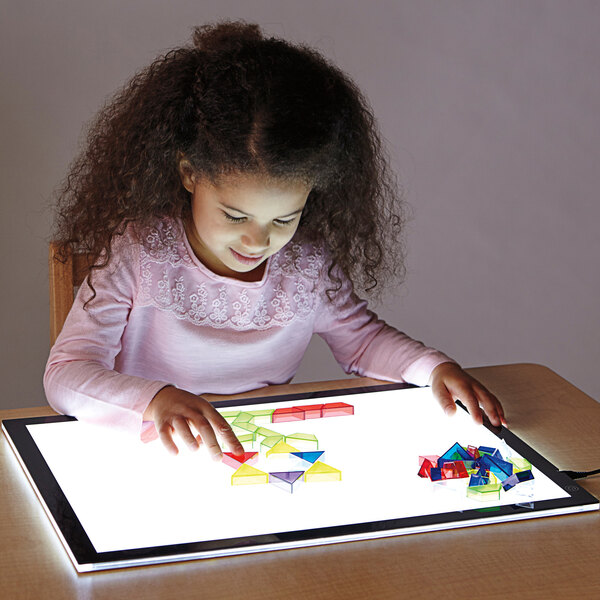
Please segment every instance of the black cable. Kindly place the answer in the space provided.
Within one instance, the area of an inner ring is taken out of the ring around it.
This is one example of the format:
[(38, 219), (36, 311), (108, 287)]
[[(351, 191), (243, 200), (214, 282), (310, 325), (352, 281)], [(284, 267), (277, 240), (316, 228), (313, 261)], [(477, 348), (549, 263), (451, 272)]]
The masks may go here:
[(600, 469), (585, 472), (573, 471), (566, 470), (559, 472), (565, 474), (573, 479), (579, 479), (598, 474), (600, 473)]

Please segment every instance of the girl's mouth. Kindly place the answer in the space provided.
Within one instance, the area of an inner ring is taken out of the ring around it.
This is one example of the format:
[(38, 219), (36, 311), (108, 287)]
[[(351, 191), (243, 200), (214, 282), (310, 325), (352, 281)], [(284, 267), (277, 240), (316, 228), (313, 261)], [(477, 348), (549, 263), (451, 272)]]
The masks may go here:
[(264, 255), (256, 256), (249, 256), (241, 254), (233, 249), (234, 248), (229, 248), (235, 259), (241, 263), (247, 265), (253, 265), (258, 263), (262, 259)]

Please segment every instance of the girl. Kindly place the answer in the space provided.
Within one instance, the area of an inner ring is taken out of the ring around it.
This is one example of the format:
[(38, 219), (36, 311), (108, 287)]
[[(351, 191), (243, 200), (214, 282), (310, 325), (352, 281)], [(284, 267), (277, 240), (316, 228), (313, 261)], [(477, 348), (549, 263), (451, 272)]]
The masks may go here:
[(57, 236), (66, 252), (72, 246), (93, 256), (93, 265), (50, 355), (43, 380), (49, 403), (58, 411), (88, 421), (135, 432), (145, 441), (159, 437), (167, 449), (177, 454), (174, 433), (193, 450), (203, 443), (215, 458), (220, 459), (222, 442), (235, 454), (244, 451), (226, 421), (201, 395), (205, 393), (231, 394), (292, 380), (313, 332), (322, 335), (347, 373), (430, 386), (446, 413), (455, 411), (454, 398), (460, 398), (478, 423), (484, 411), (495, 426), (505, 421), (500, 402), (447, 356), (415, 341), (378, 319), (354, 291), (371, 290), (400, 269), (402, 255), (398, 240), (402, 223), (395, 186), (382, 151), (374, 119), (362, 95), (347, 76), (312, 49), (263, 36), (258, 26), (228, 22), (195, 29), (192, 45), (169, 52), (139, 74), (101, 111), (89, 131), (86, 149), (75, 162), (59, 195)]

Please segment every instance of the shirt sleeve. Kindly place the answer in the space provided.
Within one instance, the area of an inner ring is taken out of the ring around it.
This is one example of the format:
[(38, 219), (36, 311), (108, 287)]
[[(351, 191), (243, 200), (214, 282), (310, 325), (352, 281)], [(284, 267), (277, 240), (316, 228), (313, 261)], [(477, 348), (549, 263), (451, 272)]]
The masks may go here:
[(317, 318), (314, 331), (324, 339), (331, 349), (336, 360), (346, 372), (368, 377), (396, 382), (405, 382), (421, 386), (427, 385), (432, 371), (435, 367), (444, 362), (455, 362), (445, 354), (427, 346), (392, 327), (379, 318), (367, 308), (367, 302), (358, 298), (353, 292), (350, 282), (337, 270), (338, 276), (342, 281), (342, 286), (331, 303), (323, 290), (321, 294), (321, 305)]
[(48, 403), (58, 412), (74, 416), (80, 420), (140, 435), (145, 442), (155, 436), (154, 427), (148, 424), (142, 429), (142, 415), (150, 401), (158, 391), (169, 384), (120, 373), (115, 370), (115, 358), (121, 350), (121, 339), (129, 317), (139, 280), (139, 246), (130, 228), (121, 236), (115, 237), (111, 250), (112, 255), (108, 266), (94, 271), (93, 283), (97, 295), (84, 309), (84, 304), (92, 294), (87, 278), (80, 288), (62, 330), (50, 352), (44, 376), (44, 386)]

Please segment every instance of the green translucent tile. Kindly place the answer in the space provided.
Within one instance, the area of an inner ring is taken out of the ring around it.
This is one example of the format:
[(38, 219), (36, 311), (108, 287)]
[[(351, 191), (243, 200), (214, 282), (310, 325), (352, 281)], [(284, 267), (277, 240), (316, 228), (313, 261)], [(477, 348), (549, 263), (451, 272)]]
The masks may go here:
[(250, 432), (256, 434), (259, 427), (253, 423), (245, 422), (239, 422), (235, 421), (232, 425), (233, 429), (238, 429), (244, 432)]
[(269, 450), (275, 446), (275, 445), (284, 440), (284, 436), (280, 434), (264, 438), (261, 443), (260, 446), (261, 451), (265, 451)]
[(308, 433), (297, 433), (285, 436), (285, 437), (287, 443), (296, 447), (300, 451), (311, 451), (319, 449), (318, 440), (314, 434)]
[(256, 431), (256, 435), (258, 440), (261, 440), (270, 437), (277, 436), (281, 436), (281, 434), (275, 431), (273, 431), (263, 427), (259, 427)]
[(254, 443), (255, 439), (255, 434), (251, 433), (246, 434), (236, 435), (240, 443), (244, 444), (245, 443), (250, 444)]
[(524, 458), (518, 457), (511, 457), (506, 459), (515, 466), (515, 470), (520, 471), (531, 470), (532, 466), (530, 462)]
[(239, 414), (234, 421), (235, 424), (244, 423), (249, 423), (253, 421), (253, 415), (249, 413), (245, 412), (240, 412)]
[(265, 409), (261, 410), (250, 411), (248, 412), (254, 417), (252, 422), (259, 425), (266, 424), (270, 424), (272, 421), (272, 415), (275, 409)]
[(240, 413), (240, 411), (226, 411), (220, 413), (225, 419), (226, 421), (230, 423), (236, 419)]
[(486, 485), (467, 487), (467, 497), (480, 501), (500, 500), (500, 492), (502, 488), (502, 484), (490, 484)]

